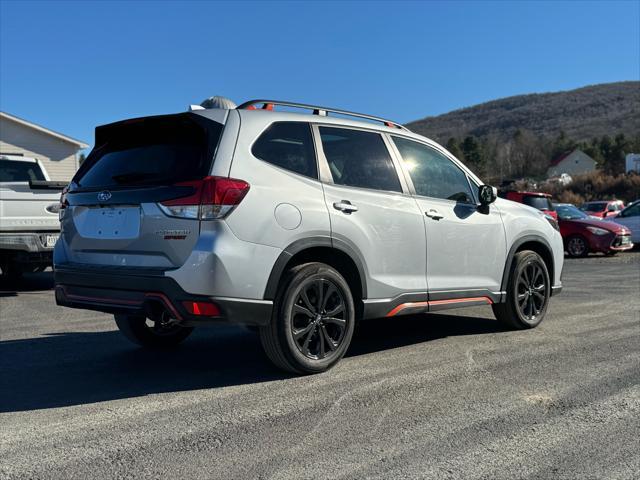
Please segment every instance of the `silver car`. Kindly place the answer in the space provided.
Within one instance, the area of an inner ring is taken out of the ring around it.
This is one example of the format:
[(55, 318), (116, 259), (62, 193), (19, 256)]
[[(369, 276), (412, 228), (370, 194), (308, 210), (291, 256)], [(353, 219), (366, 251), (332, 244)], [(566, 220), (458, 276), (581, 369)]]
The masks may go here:
[(535, 328), (545, 316), (550, 297), (561, 290), (563, 246), (556, 222), (532, 207), (496, 198), (496, 189), (485, 184), (443, 147), (389, 120), (323, 107), (257, 99), (229, 109), (202, 109), (178, 114), (134, 119), (97, 127), (94, 148), (62, 196), (60, 214), (62, 233), (54, 251), (56, 298), (59, 305), (113, 313), (118, 327), (129, 339), (147, 348), (172, 347), (186, 338), (195, 326), (211, 323), (235, 323), (256, 326), (267, 357), (279, 367), (299, 374), (326, 371), (342, 358), (350, 344), (356, 320), (423, 313), (468, 306), (491, 305), (498, 320), (511, 329)]
[(640, 200), (636, 200), (623, 209), (617, 216), (612, 219), (612, 221), (628, 228), (631, 232), (632, 237), (631, 241), (636, 244), (640, 244)]

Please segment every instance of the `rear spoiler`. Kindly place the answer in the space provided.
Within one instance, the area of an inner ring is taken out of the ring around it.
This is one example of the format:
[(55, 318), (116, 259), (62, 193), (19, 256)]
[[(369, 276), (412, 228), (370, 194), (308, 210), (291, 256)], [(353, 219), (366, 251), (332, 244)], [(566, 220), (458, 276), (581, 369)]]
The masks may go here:
[(57, 190), (61, 190), (65, 188), (68, 184), (68, 182), (62, 181), (48, 181), (34, 180), (30, 180), (29, 185), (31, 189), (42, 189)]

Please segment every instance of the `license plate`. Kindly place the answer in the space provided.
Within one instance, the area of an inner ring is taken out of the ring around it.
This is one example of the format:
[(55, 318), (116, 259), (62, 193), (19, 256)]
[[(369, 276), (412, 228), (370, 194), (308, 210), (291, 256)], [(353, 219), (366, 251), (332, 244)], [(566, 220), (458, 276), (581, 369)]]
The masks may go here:
[(103, 208), (87, 208), (79, 209), (74, 216), (74, 223), (80, 235), (85, 238), (105, 240), (111, 240), (130, 239), (137, 238), (139, 234), (141, 212), (139, 207), (107, 207)]
[(49, 234), (51, 235), (46, 235), (45, 238), (44, 246), (48, 248), (53, 248), (58, 240), (59, 238), (59, 234)]
[(621, 239), (621, 245), (626, 245), (631, 243), (631, 238), (628, 236), (622, 236)]

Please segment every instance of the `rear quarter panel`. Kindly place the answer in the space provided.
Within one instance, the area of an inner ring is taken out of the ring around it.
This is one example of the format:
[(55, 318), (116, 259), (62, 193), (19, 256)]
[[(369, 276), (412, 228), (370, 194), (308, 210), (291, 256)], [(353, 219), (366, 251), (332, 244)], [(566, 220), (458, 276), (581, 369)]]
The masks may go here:
[(241, 240), (284, 249), (298, 239), (321, 236), (330, 237), (330, 223), (328, 210), (325, 204), (322, 184), (317, 180), (293, 173), (270, 164), (253, 156), (251, 149), (254, 142), (275, 119), (265, 111), (265, 115), (253, 115), (241, 117), (242, 123), (229, 173), (231, 177), (247, 181), (250, 185), (250, 190), (239, 206), (230, 214), (226, 221), (235, 235)]

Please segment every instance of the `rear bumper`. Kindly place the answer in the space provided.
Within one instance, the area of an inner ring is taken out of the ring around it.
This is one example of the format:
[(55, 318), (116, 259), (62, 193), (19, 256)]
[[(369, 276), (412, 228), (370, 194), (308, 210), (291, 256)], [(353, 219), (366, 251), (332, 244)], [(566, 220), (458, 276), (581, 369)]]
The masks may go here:
[(38, 253), (45, 252), (50, 254), (53, 250), (53, 246), (46, 246), (45, 244), (47, 235), (56, 235), (60, 233), (58, 229), (51, 231), (23, 232), (0, 232), (0, 250), (11, 250), (32, 253)]
[[(213, 323), (232, 323), (252, 325), (267, 325), (271, 319), (272, 301), (195, 295), (185, 292), (174, 279), (164, 275), (164, 270), (147, 270), (134, 273), (103, 268), (89, 269), (57, 265), (54, 272), (56, 303), (62, 306), (99, 311), (109, 313), (121, 313), (133, 315), (147, 315), (155, 309), (162, 308), (166, 310), (184, 326), (194, 326)], [(214, 302), (219, 308), (221, 315), (214, 317), (199, 316), (190, 314), (183, 305), (184, 301)]]

